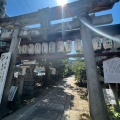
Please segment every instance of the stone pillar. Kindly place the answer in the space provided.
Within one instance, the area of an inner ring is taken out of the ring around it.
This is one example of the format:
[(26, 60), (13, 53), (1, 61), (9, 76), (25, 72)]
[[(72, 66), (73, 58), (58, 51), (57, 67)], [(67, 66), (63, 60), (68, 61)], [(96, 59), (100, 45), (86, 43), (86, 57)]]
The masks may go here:
[[(79, 17), (80, 22), (81, 26), (80, 30), (81, 34), (81, 37), (83, 45), (83, 50), (85, 62), (86, 68), (88, 89), (89, 95), (90, 111), (90, 115), (91, 113), (92, 120), (107, 120), (107, 114), (106, 109), (105, 102), (102, 90), (100, 84), (99, 80), (98, 79), (97, 67), (96, 65), (94, 52), (91, 38), (91, 31), (88, 27), (90, 25), (91, 25), (88, 14), (84, 13), (86, 14), (81, 14)], [(86, 26), (87, 24), (88, 26)]]
[[(7, 76), (6, 81), (5, 87), (4, 90), (2, 102), (0, 106), (1, 106), (0, 109), (1, 107), (3, 111), (3, 108), (6, 108), (7, 106), (9, 92), (12, 84), (12, 82), (14, 71), (15, 66), (18, 52), (18, 47), (20, 43), (20, 39), (21, 40), (19, 37), (20, 27), (19, 23), (16, 23), (15, 26), (14, 31), (12, 35), (12, 39), (11, 44), (9, 51), (10, 52), (12, 53), (9, 67)], [(1, 112), (1, 108), (0, 110)], [(3, 106), (5, 107), (2, 107)]]

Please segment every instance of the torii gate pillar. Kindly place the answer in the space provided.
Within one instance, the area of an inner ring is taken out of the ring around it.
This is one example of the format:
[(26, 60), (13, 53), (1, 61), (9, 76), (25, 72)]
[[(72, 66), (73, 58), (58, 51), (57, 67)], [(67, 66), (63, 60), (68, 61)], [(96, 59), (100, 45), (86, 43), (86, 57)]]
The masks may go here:
[(81, 33), (81, 37), (83, 45), (83, 50), (85, 62), (86, 68), (87, 77), (88, 85), (89, 100), (90, 106), (90, 112), (92, 119), (93, 120), (107, 120), (107, 115), (105, 103), (104, 98), (101, 87), (100, 88), (100, 84), (98, 78), (97, 67), (96, 65), (94, 52), (91, 38), (91, 31), (86, 24), (89, 25), (91, 24), (89, 18), (90, 18), (87, 13), (83, 14), (80, 15), (79, 18), (81, 26), (80, 31)]
[(14, 70), (16, 62), (18, 52), (18, 48), (21, 38), (19, 37), (20, 27), (19, 23), (16, 22), (15, 25), (14, 30), (12, 35), (12, 39), (9, 51), (10, 52), (12, 53), (9, 67), (6, 80), (4, 91), (1, 105), (0, 106), (0, 113), (2, 108), (2, 111), (4, 111), (4, 108), (6, 110), (8, 99), (8, 97), (10, 89), (12, 83), (13, 73), (14, 75)]

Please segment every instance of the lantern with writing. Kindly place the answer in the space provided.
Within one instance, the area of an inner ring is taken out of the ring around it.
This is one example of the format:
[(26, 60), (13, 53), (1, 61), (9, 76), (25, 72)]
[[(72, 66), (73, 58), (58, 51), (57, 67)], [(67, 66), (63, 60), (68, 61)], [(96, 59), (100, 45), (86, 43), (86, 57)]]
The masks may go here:
[(67, 40), (66, 43), (66, 50), (67, 52), (71, 52), (72, 50), (72, 41), (71, 40)]
[(22, 54), (27, 54), (28, 52), (28, 46), (26, 45), (22, 45)]
[(57, 44), (57, 52), (64, 52), (64, 42), (62, 41), (58, 41)]
[(74, 41), (74, 45), (75, 51), (80, 51), (81, 47), (81, 40), (77, 39)]
[(44, 42), (42, 44), (42, 52), (43, 54), (46, 53), (44, 54), (48, 53), (48, 43)]
[(28, 49), (28, 54), (34, 54), (35, 50), (35, 48), (34, 44), (29, 44)]
[(93, 47), (94, 50), (100, 50), (102, 47), (102, 38), (98, 37), (96, 37), (92, 39)]
[(20, 45), (18, 49), (18, 54), (22, 54), (22, 47)]
[(103, 46), (105, 50), (108, 50), (112, 49), (113, 45), (113, 44), (112, 40), (111, 40), (107, 38), (103, 38)]
[(49, 53), (55, 53), (55, 42), (50, 42), (49, 45)]
[(116, 51), (120, 50), (120, 35), (118, 35), (114, 36), (115, 40), (113, 41), (114, 45), (114, 51)]
[(36, 43), (35, 46), (35, 54), (40, 54), (41, 52), (41, 44), (40, 43)]

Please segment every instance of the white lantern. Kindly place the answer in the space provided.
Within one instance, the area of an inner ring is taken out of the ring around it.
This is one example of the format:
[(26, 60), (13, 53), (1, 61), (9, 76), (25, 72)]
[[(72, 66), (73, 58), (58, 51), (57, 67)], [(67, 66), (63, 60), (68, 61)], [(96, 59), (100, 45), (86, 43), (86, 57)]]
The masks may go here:
[(100, 50), (102, 47), (102, 38), (98, 37), (96, 37), (92, 39), (93, 47), (94, 50)]
[(114, 45), (114, 50), (118, 51), (117, 50), (119, 47), (120, 49), (120, 35), (116, 35), (115, 38), (117, 38), (118, 41), (113, 41)]
[(55, 53), (55, 42), (50, 42), (49, 45), (49, 53)]
[(113, 45), (112, 40), (111, 40), (107, 38), (103, 38), (103, 45), (104, 49), (112, 49)]
[(57, 52), (64, 52), (64, 42), (62, 41), (58, 41), (57, 44)]
[(48, 43), (44, 42), (42, 44), (42, 52), (43, 54), (46, 53), (44, 54), (48, 53)]
[(67, 40), (66, 43), (66, 50), (67, 52), (71, 52), (72, 50), (72, 41), (71, 40)]
[(40, 43), (36, 43), (35, 46), (35, 54), (40, 54), (41, 52), (41, 44)]
[(22, 54), (27, 54), (28, 52), (28, 46), (26, 45), (22, 45)]
[(74, 45), (75, 51), (80, 51), (81, 47), (81, 40), (77, 39), (74, 41)]
[(35, 50), (35, 48), (34, 44), (29, 44), (28, 49), (28, 54), (34, 54)]
[(19, 46), (18, 50), (18, 54), (22, 54), (22, 46)]

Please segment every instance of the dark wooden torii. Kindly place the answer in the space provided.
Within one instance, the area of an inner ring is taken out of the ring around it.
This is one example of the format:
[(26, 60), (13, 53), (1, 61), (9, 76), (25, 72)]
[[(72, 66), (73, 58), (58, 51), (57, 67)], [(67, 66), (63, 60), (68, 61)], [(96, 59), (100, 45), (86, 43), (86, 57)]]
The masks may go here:
[[(89, 16), (90, 13), (93, 13), (105, 10), (111, 9), (115, 3), (119, 1), (120, 0), (85, 0), (83, 1), (81, 0), (79, 1), (67, 4), (64, 8), (64, 18), (76, 17), (79, 21), (79, 25), (81, 29), (81, 38), (83, 43), (83, 47), (85, 60), (87, 72), (88, 86), (89, 95), (90, 109), (91, 115), (93, 120), (107, 120), (105, 108), (104, 104), (104, 100), (101, 88), (99, 83), (98, 80), (96, 65), (94, 53), (91, 38), (91, 32), (89, 28), (85, 26), (87, 25), (92, 26), (92, 20)], [(47, 30), (49, 30), (51, 26), (51, 21), (62, 19), (62, 9), (59, 5), (59, 7), (47, 8), (41, 9), (37, 12), (32, 13), (24, 15), (9, 18), (1, 19), (0, 18), (0, 23), (1, 27), (8, 28), (14, 28), (14, 32), (13, 32), (11, 45), (10, 50), (12, 53), (11, 61), (12, 61), (9, 67), (9, 71), (7, 76), (6, 85), (4, 92), (3, 98), (3, 102), (2, 106), (4, 106), (4, 108), (7, 102), (7, 98), (9, 93), (10, 88), (16, 60), (18, 51), (18, 46), (20, 41), (20, 37), (19, 33), (20, 28), (26, 26), (35, 24), (39, 23), (41, 24), (41, 28), (43, 32), (43, 37), (46, 41), (47, 39)], [(107, 17), (103, 20), (100, 19), (99, 23), (103, 24), (108, 23), (103, 21), (107, 19)]]

